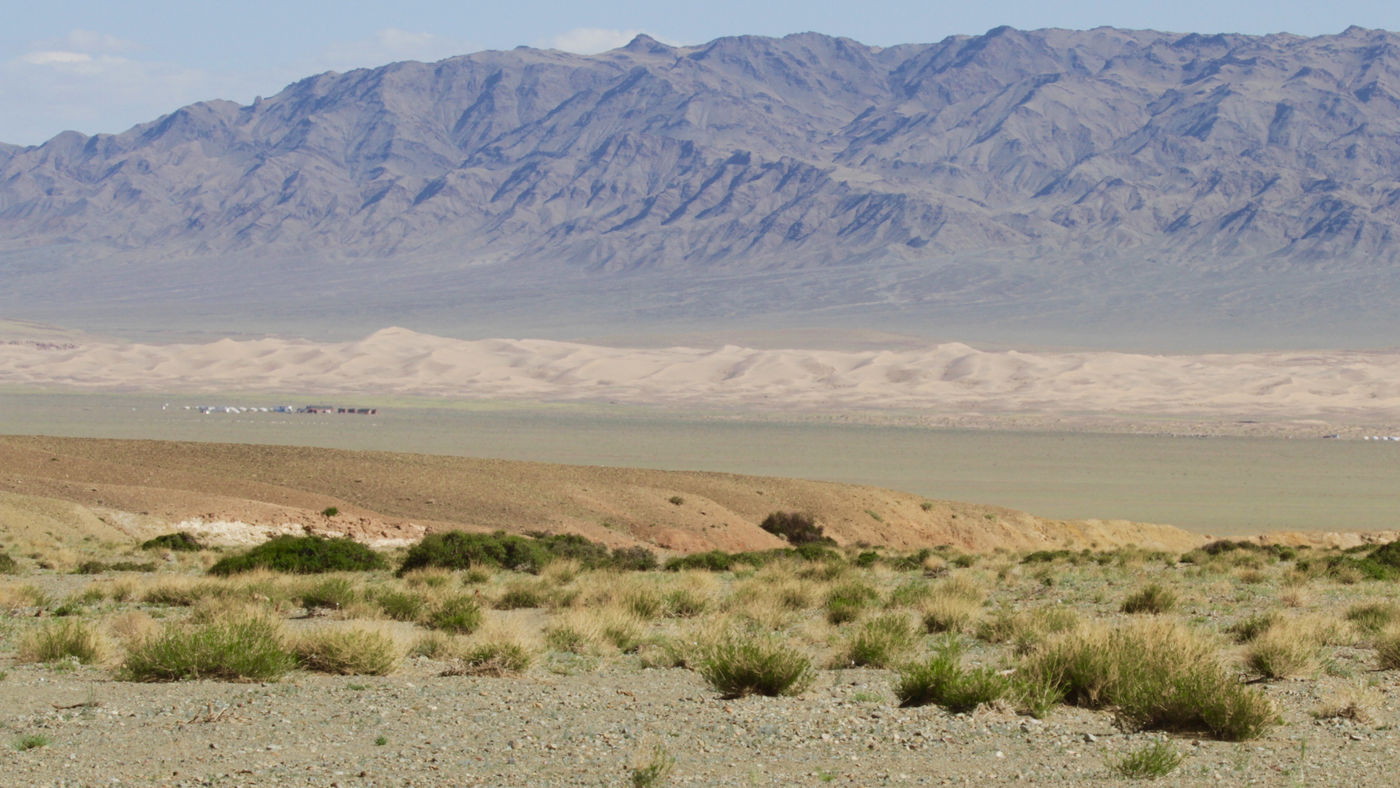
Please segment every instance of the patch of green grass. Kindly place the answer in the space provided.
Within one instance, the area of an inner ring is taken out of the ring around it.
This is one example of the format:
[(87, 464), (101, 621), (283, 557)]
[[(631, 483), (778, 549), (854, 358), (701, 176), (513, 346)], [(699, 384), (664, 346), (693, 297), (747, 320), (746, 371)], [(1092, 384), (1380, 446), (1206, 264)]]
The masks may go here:
[(862, 624), (847, 645), (838, 662), (841, 666), (885, 668), (903, 660), (918, 644), (918, 634), (906, 615), (898, 613), (888, 613), (871, 619)]
[(1155, 583), (1147, 585), (1125, 599), (1120, 608), (1121, 612), (1128, 614), (1146, 613), (1151, 614), (1160, 614), (1170, 612), (1176, 608), (1178, 601), (1177, 594)]
[(130, 647), (120, 672), (122, 679), (139, 681), (166, 681), (206, 679), (271, 681), (279, 678), (294, 667), (295, 659), (284, 647), (278, 622), (268, 615), (228, 613), (204, 621), (169, 625), (158, 634), (138, 641)]
[(1110, 764), (1110, 769), (1115, 775), (1130, 779), (1156, 779), (1167, 776), (1180, 765), (1184, 756), (1175, 749), (1169, 742), (1159, 739), (1150, 744), (1135, 750)]
[(18, 654), (20, 661), (51, 663), (66, 660), (74, 660), (82, 664), (90, 664), (100, 661), (104, 650), (102, 639), (94, 625), (76, 618), (63, 618), (54, 620), (31, 632), (20, 641)]
[(816, 675), (809, 658), (799, 650), (770, 636), (730, 634), (701, 649), (696, 669), (707, 682), (724, 697), (733, 698), (751, 694), (770, 696), (799, 695), (815, 681)]
[(398, 648), (392, 638), (382, 633), (358, 628), (328, 628), (307, 633), (297, 638), (290, 649), (300, 666), (311, 671), (342, 675), (386, 675), (396, 670), (400, 659)]
[(374, 741), (374, 746), (383, 746), (387, 745), (388, 741), (387, 737), (383, 735), (377, 735)]
[(426, 625), (433, 629), (462, 634), (469, 634), (477, 629), (483, 623), (484, 615), (480, 606), (470, 595), (453, 595), (443, 599), (427, 616)]
[(225, 576), (260, 569), (289, 573), (310, 574), (338, 571), (365, 571), (385, 568), (385, 560), (365, 545), (347, 538), (329, 538), (318, 536), (280, 536), (238, 555), (223, 558), (209, 569), (210, 574)]
[(1240, 683), (1220, 662), (1214, 648), (1194, 633), (1176, 624), (1154, 621), (1112, 629), (1070, 632), (1046, 642), (1021, 661), (1017, 678), (1059, 691), (1069, 704), (1090, 708), (1113, 708), (1125, 728), (1207, 733), (1225, 741), (1240, 741), (1259, 737), (1280, 720), (1267, 696)]
[(653, 788), (664, 784), (673, 770), (676, 760), (674, 756), (670, 755), (661, 741), (654, 741), (649, 744), (644, 744), (634, 759), (629, 771), (630, 782), (633, 788)]
[(0, 551), (0, 574), (13, 574), (18, 572), (18, 565), (16, 561), (4, 551)]
[(330, 577), (318, 581), (303, 590), (300, 596), (301, 605), (309, 610), (324, 609), (338, 610), (346, 608), (358, 600), (359, 595), (353, 583), (345, 577)]
[(507, 639), (497, 639), (476, 645), (463, 653), (460, 662), (447, 670), (443, 675), (502, 676), (516, 675), (525, 672), (533, 662), (534, 654), (522, 643)]
[(1400, 619), (1400, 606), (1393, 602), (1371, 601), (1353, 604), (1345, 613), (1346, 620), (1351, 621), (1364, 632), (1371, 633), (1379, 632)]
[(48, 736), (41, 734), (25, 734), (14, 739), (12, 743), (13, 748), (20, 751), (25, 751), (44, 747), (49, 745), (51, 741)]
[(865, 608), (879, 599), (879, 592), (868, 584), (857, 582), (848, 582), (835, 587), (830, 590), (825, 601), (826, 617), (830, 623), (837, 625), (857, 619)]
[(894, 683), (893, 690), (901, 708), (935, 704), (952, 713), (970, 712), (985, 703), (990, 703), (1004, 697), (1011, 688), (1010, 681), (989, 666), (967, 669), (961, 665), (962, 650), (956, 639), (951, 637), (944, 640), (929, 659), (908, 665), (901, 669)]
[(417, 621), (422, 615), (426, 607), (426, 601), (422, 595), (413, 592), (405, 591), (386, 590), (381, 592), (375, 597), (375, 601), (385, 615), (394, 620), (412, 622)]

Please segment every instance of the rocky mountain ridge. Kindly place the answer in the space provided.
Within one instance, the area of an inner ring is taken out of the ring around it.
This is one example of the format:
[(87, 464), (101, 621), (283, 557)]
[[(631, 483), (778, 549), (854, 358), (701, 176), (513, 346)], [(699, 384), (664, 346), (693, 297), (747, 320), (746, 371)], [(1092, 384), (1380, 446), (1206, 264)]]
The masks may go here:
[[(248, 107), (221, 100), (195, 104), (117, 135), (62, 134), (39, 147), (0, 146), (0, 309), (19, 317), (51, 318), (78, 303), (95, 313), (136, 315), (160, 305), (204, 315), (216, 303), (232, 314), (285, 312), (291, 296), (267, 295), (270, 282), (316, 278), (351, 312), (422, 316), (432, 330), (464, 311), (512, 310), (522, 327), (601, 310), (625, 325), (681, 316), (692, 324), (784, 313), (900, 314), (906, 324), (940, 331), (970, 321), (1110, 328), (1175, 314), (1270, 332), (1283, 314), (1300, 331), (1383, 325), (1400, 298), (1394, 272), (1400, 239), (1400, 35), (1356, 28), (1322, 37), (1175, 34), (1111, 29), (1022, 31), (1000, 27), (984, 35), (884, 48), (816, 34), (724, 38), (700, 46), (671, 47), (642, 36), (624, 48), (590, 57), (524, 48), (310, 77)], [(238, 269), (237, 281), (208, 269)]]

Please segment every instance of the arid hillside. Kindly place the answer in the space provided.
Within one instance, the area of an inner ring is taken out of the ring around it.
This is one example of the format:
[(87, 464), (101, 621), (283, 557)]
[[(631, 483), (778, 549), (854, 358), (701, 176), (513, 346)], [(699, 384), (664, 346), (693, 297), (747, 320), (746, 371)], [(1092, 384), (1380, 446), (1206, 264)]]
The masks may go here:
[(610, 545), (642, 544), (668, 552), (777, 548), (783, 543), (757, 526), (767, 514), (779, 510), (808, 512), (842, 545), (863, 542), (905, 549), (950, 544), (968, 550), (1106, 547), (1129, 544), (1185, 551), (1203, 538), (1172, 527), (1124, 522), (1051, 520), (1004, 508), (940, 501), (873, 487), (729, 474), (570, 466), (453, 457), (295, 447), (0, 436), (0, 533), (14, 544), (56, 553), (53, 561), (75, 560), (85, 546), (145, 538), (180, 527), (224, 543), (255, 541), (274, 531), (341, 533), (388, 545), (442, 529), (573, 532)]

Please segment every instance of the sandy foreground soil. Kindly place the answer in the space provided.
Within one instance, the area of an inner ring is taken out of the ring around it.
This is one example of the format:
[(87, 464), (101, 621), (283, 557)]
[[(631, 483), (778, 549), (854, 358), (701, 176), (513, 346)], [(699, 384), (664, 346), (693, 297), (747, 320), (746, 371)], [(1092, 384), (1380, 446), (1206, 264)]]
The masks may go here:
[(1258, 432), (1258, 421), (1295, 423), (1315, 434), (1320, 425), (1386, 430), (1400, 422), (1400, 351), (1283, 352), (1195, 355), (1152, 355), (1121, 353), (985, 351), (954, 342), (912, 349), (855, 351), (713, 347), (627, 348), (530, 339), (455, 340), (389, 327), (359, 341), (336, 344), (277, 338), (166, 345), (131, 344), (76, 336), (0, 338), (0, 384), (161, 391), (271, 391), (288, 393), (367, 394), (543, 401), (600, 401), (670, 407), (776, 411), (914, 412), (931, 424), (976, 425), (1008, 419), (1013, 428), (1036, 428), (1052, 422), (1091, 427), (1137, 419), (1175, 418), (1203, 432)]

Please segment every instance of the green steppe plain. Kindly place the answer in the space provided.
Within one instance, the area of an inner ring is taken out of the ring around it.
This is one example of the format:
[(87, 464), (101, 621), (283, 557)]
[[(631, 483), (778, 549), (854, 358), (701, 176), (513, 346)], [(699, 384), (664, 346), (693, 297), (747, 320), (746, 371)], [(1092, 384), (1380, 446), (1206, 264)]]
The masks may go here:
[(1046, 517), (1120, 519), (1171, 524), (1199, 533), (1231, 537), (1278, 530), (1358, 531), (1400, 528), (1400, 442), (1232, 437), (1195, 438), (1094, 433), (940, 429), (737, 418), (733, 415), (692, 415), (633, 407), (328, 398), (324, 404), (381, 408), (376, 416), (316, 416), (264, 413), (203, 415), (185, 405), (322, 404), (304, 397), (281, 398), (262, 395), (169, 395), (10, 391), (0, 391), (0, 433), (296, 445), (454, 455), (576, 464), (715, 471), (870, 484), (938, 498), (1008, 506)]

